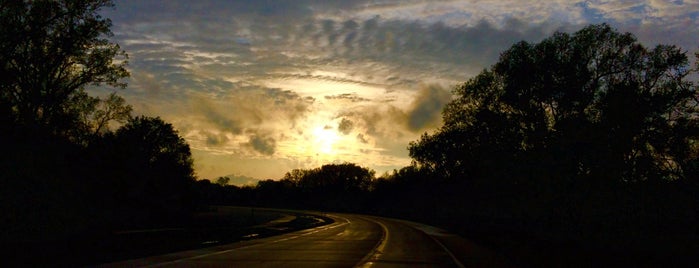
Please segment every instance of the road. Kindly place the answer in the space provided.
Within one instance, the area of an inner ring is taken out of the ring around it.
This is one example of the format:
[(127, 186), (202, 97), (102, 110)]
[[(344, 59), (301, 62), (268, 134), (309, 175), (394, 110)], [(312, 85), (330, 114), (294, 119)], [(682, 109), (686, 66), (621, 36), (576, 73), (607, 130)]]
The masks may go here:
[(103, 265), (105, 267), (276, 267), (456, 267), (501, 267), (509, 266), (495, 254), (468, 241), (439, 229), (416, 223), (370, 216), (343, 214), (327, 214), (336, 222), (324, 226), (257, 240), (253, 240), (221, 246), (197, 250), (187, 251)]

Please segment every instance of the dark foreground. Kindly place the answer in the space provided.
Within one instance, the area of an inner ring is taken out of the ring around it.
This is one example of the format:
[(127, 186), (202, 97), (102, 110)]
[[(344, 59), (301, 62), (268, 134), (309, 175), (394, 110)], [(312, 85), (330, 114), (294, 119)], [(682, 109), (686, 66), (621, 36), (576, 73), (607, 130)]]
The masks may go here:
[(632, 248), (614, 248), (595, 246), (544, 235), (533, 235), (474, 224), (455, 224), (459, 221), (433, 222), (461, 235), (457, 236), (435, 228), (411, 222), (362, 215), (305, 213), (299, 211), (238, 207), (218, 207), (210, 211), (198, 214), (192, 222), (178, 227), (118, 231), (92, 238), (78, 237), (70, 241), (57, 241), (31, 245), (27, 244), (10, 245), (2, 254), (7, 254), (0, 262), (5, 267), (74, 267), (104, 265), (114, 267), (130, 267), (146, 265), (183, 266), (292, 267), (351, 267), (355, 266), (402, 267), (646, 267), (695, 267), (699, 260), (692, 247), (670, 242), (675, 247), (660, 251), (645, 251)]
[(107, 264), (106, 267), (124, 267), (147, 266), (170, 267), (474, 267), (504, 267), (509, 266), (500, 257), (457, 236), (436, 228), (420, 224), (391, 219), (349, 214), (329, 214), (334, 222), (328, 225), (258, 240), (247, 241), (203, 249), (187, 251)]
[(34, 244), (27, 243), (12, 245), (2, 254), (7, 254), (0, 263), (6, 267), (33, 267), (37, 266), (66, 267), (92, 266), (100, 264), (193, 249), (202, 248), (272, 236), (332, 223), (332, 219), (318, 215), (310, 215), (299, 212), (237, 207), (218, 207), (207, 212), (199, 213), (189, 222), (167, 227), (131, 230), (120, 230), (103, 234), (79, 237), (69, 240), (51, 241)]

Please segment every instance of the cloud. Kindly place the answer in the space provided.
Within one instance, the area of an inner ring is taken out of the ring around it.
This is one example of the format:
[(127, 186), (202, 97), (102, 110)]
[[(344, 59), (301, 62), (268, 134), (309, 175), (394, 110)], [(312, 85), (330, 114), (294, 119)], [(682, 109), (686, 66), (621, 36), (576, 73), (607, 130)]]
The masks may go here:
[(369, 136), (394, 137), (402, 136), (402, 132), (405, 128), (406, 114), (403, 110), (393, 105), (382, 105), (376, 104), (374, 105), (358, 107), (344, 111), (341, 111), (338, 116), (352, 121), (354, 128), (362, 131)]
[(325, 99), (330, 100), (346, 100), (352, 102), (366, 102), (371, 100), (369, 99), (360, 97), (355, 93), (343, 93), (343, 94), (324, 96)]
[(251, 136), (249, 142), (245, 144), (248, 147), (261, 154), (270, 156), (274, 154), (276, 149), (276, 141), (274, 138), (264, 135), (256, 134)]
[[(254, 75), (269, 73), (270, 68), (295, 65), (304, 69), (308, 64), (323, 64), (339, 60), (355, 61), (360, 60), (387, 61), (402, 65), (421, 62), (420, 66), (429, 66), (437, 62), (453, 70), (447, 75), (462, 74), (454, 65), (464, 68), (477, 66), (474, 72), (496, 60), (500, 52), (519, 40), (538, 41), (556, 30), (575, 30), (585, 24), (606, 21), (629, 28), (651, 31), (659, 25), (677, 27), (685, 26), (685, 31), (696, 32), (698, 3), (693, 1), (588, 1), (577, 3), (566, 1), (442, 1), (438, 2), (408, 1), (371, 2), (363, 1), (309, 1), (198, 1), (194, 3), (166, 1), (121, 1), (112, 14), (119, 34), (136, 43), (125, 43), (128, 51), (163, 51), (159, 47), (181, 55), (170, 59), (186, 59), (182, 51), (197, 51), (227, 53), (238, 57), (233, 64), (226, 64), (217, 69), (231, 73), (239, 71)], [(296, 55), (298, 60), (309, 60), (296, 63), (282, 60), (284, 55)], [(685, 37), (682, 45), (687, 48), (692, 40)], [(671, 34), (655, 31), (659, 38)], [(342, 7), (345, 12), (337, 12), (337, 7)], [(243, 68), (239, 64), (252, 62)], [(207, 13), (206, 18), (195, 17)], [(135, 64), (142, 59), (135, 58)]]
[(259, 87), (235, 87), (220, 93), (217, 98), (213, 99), (206, 94), (193, 94), (189, 96), (190, 111), (202, 121), (207, 122), (218, 130), (238, 134), (249, 128), (257, 128), (261, 125), (276, 123), (280, 121), (292, 125), (309, 111), (308, 108), (313, 99), (304, 98), (292, 92), (280, 89)]
[(363, 143), (365, 144), (369, 143), (368, 139), (366, 138), (364, 134), (360, 133), (358, 134), (357, 135), (357, 140), (358, 140)]
[(343, 142), (353, 141), (337, 157), (365, 159), (382, 166), (400, 166), (410, 162), (405, 147), (422, 132), (439, 125), (441, 108), (451, 99), (449, 92), (442, 88), (460, 83), (496, 62), (501, 52), (520, 40), (537, 42), (557, 30), (571, 32), (589, 23), (607, 22), (623, 31), (632, 31), (644, 42), (677, 44), (690, 51), (696, 50), (696, 37), (699, 33), (699, 4), (696, 0), (674, 1), (579, 1), (575, 3), (565, 0), (539, 1), (504, 0), (500, 1), (344, 0), (243, 0), (239, 1), (123, 0), (118, 2), (115, 10), (105, 10), (104, 15), (113, 20), (115, 39), (130, 55), (129, 69), (133, 75), (123, 95), (136, 108), (135, 112), (161, 116), (175, 125), (197, 153), (195, 160), (203, 175), (212, 177), (239, 172), (231, 169), (233, 159), (239, 163), (259, 161), (255, 166), (235, 165), (249, 175), (262, 166), (276, 165), (265, 170), (280, 172), (318, 161), (312, 146), (304, 144), (313, 140), (308, 130), (327, 125), (342, 134)]
[[(226, 87), (225, 81), (244, 81), (263, 84), (261, 79), (280, 74), (302, 76), (285, 78), (317, 79), (339, 83), (355, 83), (368, 86), (383, 84), (398, 86), (443, 79), (450, 81), (463, 80), (464, 74), (476, 74), (483, 66), (495, 61), (500, 52), (517, 40), (541, 38), (550, 32), (550, 27), (522, 22), (512, 19), (506, 28), (499, 28), (490, 22), (482, 20), (472, 25), (453, 26), (437, 21), (404, 20), (399, 17), (339, 18), (317, 19), (317, 15), (340, 6), (354, 10), (364, 9), (363, 1), (295, 1), (267, 2), (241, 1), (231, 4), (214, 1), (192, 4), (150, 1), (146, 3), (126, 1), (118, 5), (134, 13), (127, 16), (126, 11), (114, 13), (120, 15), (114, 21), (125, 49), (131, 54), (133, 72), (146, 71), (154, 73), (163, 86), (181, 91), (219, 90)], [(337, 77), (320, 75), (290, 74), (290, 70), (312, 71), (329, 67), (349, 65), (356, 74), (354, 77)], [(214, 10), (204, 18), (193, 16), (205, 10)], [(430, 72), (440, 72), (439, 78)]]
[(353, 123), (352, 121), (345, 118), (344, 119), (343, 117), (338, 126), (338, 131), (343, 134), (346, 135), (350, 133), (353, 129)]
[(339, 112), (337, 118), (342, 118), (338, 128), (343, 134), (347, 134), (351, 130), (359, 128), (366, 132), (366, 134), (373, 136), (395, 137), (403, 135), (408, 135), (402, 131), (416, 132), (429, 128), (437, 128), (441, 123), (441, 112), (443, 108), (452, 98), (451, 93), (440, 85), (434, 84), (420, 85), (418, 91), (412, 98), (407, 107), (401, 109), (395, 105), (383, 103), (373, 103), (369, 105), (355, 106)]
[(260, 179), (255, 178), (248, 176), (237, 174), (233, 173), (235, 174), (231, 174), (223, 176), (223, 177), (227, 177), (230, 179), (229, 184), (241, 187), (244, 186), (253, 186), (257, 184)]
[(413, 101), (407, 114), (407, 125), (410, 130), (415, 131), (423, 130), (428, 127), (437, 127), (441, 122), (440, 118), (442, 109), (452, 98), (451, 93), (438, 85), (427, 85), (422, 87)]
[(196, 112), (203, 120), (213, 125), (219, 130), (236, 134), (240, 134), (246, 126), (237, 115), (226, 111), (219, 106), (205, 98), (193, 98), (191, 102), (192, 106), (192, 110)]
[(225, 133), (219, 133), (207, 132), (206, 134), (205, 132), (206, 140), (206, 145), (211, 146), (218, 146), (226, 144), (229, 140)]

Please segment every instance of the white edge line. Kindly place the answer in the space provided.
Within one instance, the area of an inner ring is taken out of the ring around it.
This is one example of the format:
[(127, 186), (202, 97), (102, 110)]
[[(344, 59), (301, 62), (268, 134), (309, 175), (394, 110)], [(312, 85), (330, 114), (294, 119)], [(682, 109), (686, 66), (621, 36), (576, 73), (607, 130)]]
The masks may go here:
[(436, 238), (435, 237), (428, 234), (426, 235), (430, 236), (439, 246), (441, 246), (444, 250), (452, 259), (459, 268), (465, 268), (465, 267), (451, 251), (442, 243)]
[(410, 227), (423, 233), (428, 236), (440, 246), (452, 259), (456, 265), (460, 268), (466, 268), (451, 251), (440, 241), (434, 236), (433, 236), (421, 229), (416, 227), (411, 224), (400, 221), (404, 224)]
[(335, 225), (326, 226), (322, 226), (311, 229), (303, 230), (301, 231), (308, 231), (308, 232), (298, 235), (291, 237), (284, 238), (264, 243), (259, 243), (231, 249), (198, 255), (174, 260), (155, 264), (142, 266), (143, 267), (159, 267), (179, 263), (187, 260), (191, 260), (203, 258), (211, 256), (223, 254), (237, 250), (268, 244), (272, 244), (298, 238), (323, 231), (332, 229), (340, 227), (349, 224), (349, 219), (341, 218), (348, 222), (343, 223), (339, 223)]

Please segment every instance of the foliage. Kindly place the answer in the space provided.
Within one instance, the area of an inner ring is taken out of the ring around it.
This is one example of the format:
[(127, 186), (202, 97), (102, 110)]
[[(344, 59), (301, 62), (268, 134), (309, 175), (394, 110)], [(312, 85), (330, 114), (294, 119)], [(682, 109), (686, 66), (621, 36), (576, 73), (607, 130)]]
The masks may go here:
[(21, 1), (0, 1), (0, 122), (0, 145), (4, 153), (0, 157), (0, 208), (4, 213), (0, 240), (39, 245), (43, 242), (56, 239), (64, 242), (77, 237), (87, 238), (96, 233), (114, 228), (142, 227), (151, 224), (163, 224), (191, 213), (194, 175), (189, 147), (171, 125), (157, 118), (131, 116), (132, 107), (114, 92), (101, 99), (87, 94), (89, 86), (108, 86), (120, 89), (126, 86), (122, 79), (128, 77), (126, 53), (108, 39), (112, 36), (111, 21), (99, 15), (101, 9), (114, 6), (112, 0), (55, 0)]
[(220, 177), (216, 180), (216, 184), (223, 186), (229, 185), (227, 184), (230, 182), (230, 178), (228, 177)]
[[(685, 53), (673, 46), (644, 47), (630, 33), (619, 33), (607, 25), (591, 25), (573, 34), (558, 33), (538, 43), (519, 42), (503, 53), (498, 62), (454, 90), (457, 97), (443, 110), (443, 127), (408, 146), (415, 163), (375, 180), (375, 171), (350, 163), (324, 165), (316, 169), (293, 169), (280, 180), (262, 180), (254, 187), (228, 186), (229, 178), (195, 181), (190, 148), (172, 125), (156, 117), (131, 117), (132, 108), (114, 92), (104, 99), (89, 96), (84, 89), (91, 85), (126, 86), (119, 80), (128, 76), (125, 53), (109, 40), (111, 22), (98, 14), (99, 9), (112, 6), (111, 0), (5, 1), (0, 3), (0, 145), (6, 154), (0, 155), (0, 208), (3, 212), (2, 241), (34, 242), (43, 248), (42, 240), (65, 240), (92, 232), (178, 223), (193, 210), (209, 204), (225, 204), (368, 212), (429, 222), (461, 230), (524, 233), (554, 240), (586, 239), (597, 244), (646, 239), (652, 242), (693, 240), (695, 249), (699, 216), (699, 123), (697, 87), (686, 79), (691, 73)], [(115, 121), (119, 127), (114, 133), (109, 125)]]
[(629, 182), (655, 179), (672, 180), (690, 177), (689, 167), (694, 160), (687, 152), (699, 136), (695, 128), (695, 87), (685, 79), (690, 72), (686, 55), (676, 46), (660, 45), (651, 49), (644, 47), (629, 33), (621, 34), (605, 24), (589, 26), (573, 34), (557, 33), (537, 44), (522, 42), (516, 44), (502, 54), (498, 63), (456, 89), (457, 99), (448, 104), (443, 113), (444, 126), (433, 134), (426, 134), (418, 141), (410, 144), (410, 154), (420, 164), (432, 168), (448, 177), (466, 179), (506, 177), (515, 183), (518, 178), (530, 176), (542, 177), (603, 179)]
[(191, 203), (191, 185), (194, 181), (194, 174), (190, 149), (187, 143), (178, 134), (171, 125), (158, 118), (140, 116), (131, 119), (114, 134), (111, 151), (123, 167), (119, 173), (121, 190), (117, 193), (125, 194), (122, 198), (120, 205), (132, 204), (134, 208), (147, 206), (156, 211), (160, 211), (164, 213), (173, 212), (186, 207)]
[(108, 95), (106, 99), (102, 99), (90, 96), (82, 90), (73, 97), (68, 105), (66, 112), (72, 118), (77, 119), (71, 122), (61, 122), (62, 124), (72, 126), (64, 132), (70, 139), (77, 143), (84, 145), (89, 145), (89, 143), (112, 131), (110, 127), (110, 122), (115, 122), (122, 125), (132, 118), (132, 106), (127, 104), (122, 97), (113, 92)]
[(621, 250), (657, 250), (676, 255), (686, 248), (699, 248), (696, 240), (699, 205), (697, 174), (699, 130), (697, 85), (689, 79), (695, 70), (689, 67), (686, 53), (676, 46), (664, 45), (648, 48), (639, 43), (632, 34), (618, 32), (605, 24), (588, 26), (573, 34), (556, 33), (538, 43), (519, 42), (501, 54), (499, 61), (454, 90), (456, 97), (443, 111), (443, 126), (434, 133), (426, 134), (409, 145), (410, 155), (421, 169), (428, 170), (436, 185), (432, 188), (442, 200), (435, 202), (442, 212), (423, 208), (412, 214), (427, 220), (447, 216), (456, 217), (441, 222), (455, 222), (454, 229), (525, 235), (524, 242), (530, 237), (559, 242), (572, 241), (594, 247)]
[(112, 36), (111, 21), (100, 16), (99, 12), (102, 8), (114, 6), (111, 0), (72, 1), (63, 0), (59, 1), (39, 0), (41, 1), (3, 1), (0, 5), (0, 66), (0, 105), (8, 119), (17, 124), (32, 128), (46, 128), (55, 133), (68, 135), (86, 114), (93, 112), (96, 100), (84, 93), (85, 86), (105, 84), (119, 88), (127, 86), (119, 80), (129, 75), (125, 68), (127, 55), (118, 45), (110, 42), (107, 38)]
[(319, 168), (307, 170), (297, 169), (287, 173), (284, 178), (305, 191), (311, 194), (318, 193), (334, 194), (345, 193), (351, 193), (368, 190), (369, 185), (375, 174), (374, 171), (363, 168), (352, 163), (346, 163), (342, 164), (330, 164), (324, 165)]
[(375, 171), (351, 163), (328, 164), (312, 169), (295, 169), (289, 172), (280, 180), (261, 180), (253, 187), (248, 186), (240, 188), (233, 186), (225, 186), (221, 184), (213, 184), (209, 181), (198, 181), (197, 188), (202, 198), (214, 204), (223, 204), (265, 206), (294, 208), (351, 211), (358, 211), (366, 206), (367, 196), (374, 180)]

